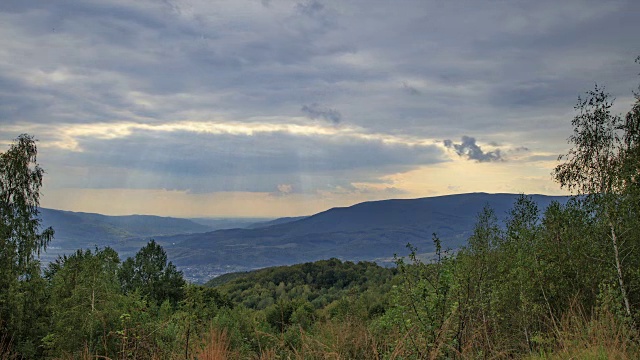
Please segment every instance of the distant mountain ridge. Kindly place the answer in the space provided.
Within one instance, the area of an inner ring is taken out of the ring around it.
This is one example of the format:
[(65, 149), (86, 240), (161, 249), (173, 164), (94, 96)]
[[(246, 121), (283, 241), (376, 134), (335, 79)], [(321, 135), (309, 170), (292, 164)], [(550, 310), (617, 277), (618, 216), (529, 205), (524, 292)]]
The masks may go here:
[(41, 208), (41, 218), (44, 226), (57, 225), (56, 231), (58, 236), (70, 236), (91, 235), (85, 232), (97, 229), (102, 229), (113, 236), (114, 240), (124, 237), (130, 237), (145, 236), (149, 234), (166, 235), (184, 233), (211, 231), (211, 227), (200, 224), (190, 220), (186, 219), (148, 215), (137, 215), (111, 216), (93, 213), (77, 212)]
[(309, 216), (300, 216), (296, 217), (285, 217), (273, 219), (273, 220), (257, 222), (248, 226), (244, 227), (247, 228), (252, 229), (268, 227), (275, 225), (279, 225), (281, 224), (288, 223), (296, 221), (301, 220), (308, 217)]
[[(227, 227), (246, 226), (253, 224), (250, 219), (207, 219), (211, 224), (201, 223), (188, 219), (147, 215), (137, 215), (111, 216), (93, 213), (67, 211), (44, 208), (40, 208), (40, 216), (43, 228), (51, 226), (55, 231), (55, 236), (48, 249), (42, 257), (45, 262), (53, 260), (59, 255), (64, 253), (69, 254), (80, 248), (89, 248), (111, 246), (119, 252), (122, 258), (132, 255), (144, 245), (148, 239), (160, 236), (205, 232)], [(265, 219), (254, 219), (259, 222)]]
[[(152, 238), (164, 247), (172, 261), (193, 281), (205, 281), (215, 275), (237, 271), (243, 271), (272, 266), (287, 265), (332, 258), (355, 261), (362, 260), (389, 263), (395, 254), (406, 255), (406, 243), (412, 243), (423, 253), (433, 252), (432, 234), (437, 233), (445, 247), (455, 249), (465, 244), (473, 229), (477, 215), (485, 205), (491, 206), (502, 221), (519, 195), (507, 194), (471, 193), (414, 199), (398, 199), (364, 202), (352, 206), (333, 208), (311, 216), (284, 218), (253, 223), (248, 219), (200, 219), (204, 224), (188, 219), (143, 215), (113, 216), (46, 209), (41, 209), (42, 226), (53, 226), (56, 234), (43, 258), (45, 263), (64, 253), (73, 253), (76, 249), (112, 246), (123, 259), (134, 254)], [(530, 195), (542, 211), (553, 201), (566, 202), (569, 197), (559, 196)], [(220, 226), (242, 226), (243, 228), (217, 230), (207, 225)]]
[[(519, 195), (515, 194), (499, 194), (472, 193), (415, 199), (402, 199), (365, 202), (348, 207), (333, 208), (317, 214), (297, 220), (254, 229), (235, 229), (162, 237), (157, 240), (165, 245), (169, 255), (177, 265), (205, 274), (207, 266), (212, 273), (254, 269), (262, 267), (293, 264), (335, 257), (344, 260), (373, 260), (381, 262), (388, 261), (395, 254), (406, 254), (406, 244), (410, 242), (422, 252), (428, 253), (433, 251), (432, 234), (437, 233), (445, 247), (457, 248), (465, 244), (473, 229), (477, 215), (485, 205), (491, 206), (502, 221)], [(553, 201), (566, 202), (568, 197), (560, 196), (530, 195), (542, 211)]]

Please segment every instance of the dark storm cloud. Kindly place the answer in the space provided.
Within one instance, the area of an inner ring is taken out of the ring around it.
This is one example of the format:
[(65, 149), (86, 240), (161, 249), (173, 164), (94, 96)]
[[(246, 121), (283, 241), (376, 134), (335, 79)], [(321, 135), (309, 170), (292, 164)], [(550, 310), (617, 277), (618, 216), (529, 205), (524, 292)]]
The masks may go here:
[(488, 162), (501, 161), (503, 160), (500, 149), (487, 152), (483, 151), (476, 143), (476, 139), (472, 137), (466, 136), (462, 136), (461, 143), (457, 144), (448, 139), (443, 141), (445, 147), (454, 149), (456, 153), (460, 156), (468, 158), (470, 160), (475, 160), (479, 162)]
[(311, 104), (302, 106), (301, 111), (306, 114), (309, 118), (314, 119), (321, 119), (325, 120), (334, 124), (339, 124), (342, 120), (342, 114), (338, 110), (329, 108), (316, 103)]

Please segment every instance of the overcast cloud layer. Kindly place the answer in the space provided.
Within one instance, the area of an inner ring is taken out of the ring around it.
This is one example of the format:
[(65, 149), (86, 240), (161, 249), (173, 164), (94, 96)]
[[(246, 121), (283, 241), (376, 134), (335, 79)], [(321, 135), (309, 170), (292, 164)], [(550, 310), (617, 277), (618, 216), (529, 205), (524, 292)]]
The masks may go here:
[[(0, 3), (0, 141), (4, 146), (24, 131), (40, 139), (40, 162), (47, 171), (45, 190), (73, 195), (74, 191), (119, 189), (174, 190), (190, 194), (233, 192), (264, 194), (286, 198), (296, 194), (319, 197), (358, 194), (358, 199), (430, 195), (450, 191), (506, 189), (540, 193), (549, 188), (552, 160), (564, 151), (577, 96), (599, 83), (615, 96), (618, 109), (625, 111), (639, 82), (640, 67), (632, 61), (640, 54), (639, 1), (413, 1), (163, 0), (38, 1), (4, 0)], [(452, 175), (467, 166), (468, 173), (494, 172), (522, 178), (522, 187), (473, 187), (474, 178)], [(407, 178), (416, 172), (452, 174), (439, 189), (426, 181), (421, 189)], [(521, 166), (538, 172), (519, 173)], [(46, 206), (63, 206), (45, 199)], [(150, 208), (148, 213), (168, 213)]]

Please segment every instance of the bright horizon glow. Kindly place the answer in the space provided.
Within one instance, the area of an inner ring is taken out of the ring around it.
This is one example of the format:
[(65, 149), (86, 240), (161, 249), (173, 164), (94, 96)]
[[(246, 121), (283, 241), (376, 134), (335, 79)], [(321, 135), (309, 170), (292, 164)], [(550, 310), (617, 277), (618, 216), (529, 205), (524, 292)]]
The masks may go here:
[[(374, 184), (371, 190), (358, 193), (324, 193), (306, 195), (245, 192), (225, 192), (202, 194), (191, 194), (185, 191), (120, 189), (66, 189), (45, 191), (42, 200), (42, 206), (64, 210), (99, 213), (107, 215), (126, 215), (139, 214), (188, 218), (201, 217), (261, 217), (270, 218), (312, 215), (336, 207), (347, 207), (361, 202), (392, 199), (408, 199), (480, 192), (487, 193), (517, 193), (551, 195), (570, 195), (567, 191), (562, 190), (550, 177), (554, 162), (539, 162), (539, 168), (526, 163), (514, 164), (506, 167), (497, 165), (487, 171), (476, 171), (474, 176), (452, 186), (448, 176), (468, 176), (468, 171), (483, 170), (484, 164), (477, 164), (474, 169), (460, 160), (389, 177), (400, 188), (406, 189), (406, 193), (398, 194), (385, 194), (384, 189)], [(359, 184), (363, 190), (372, 184)], [(429, 190), (425, 192), (425, 183), (431, 184)], [(545, 182), (544, 175), (548, 176)]]

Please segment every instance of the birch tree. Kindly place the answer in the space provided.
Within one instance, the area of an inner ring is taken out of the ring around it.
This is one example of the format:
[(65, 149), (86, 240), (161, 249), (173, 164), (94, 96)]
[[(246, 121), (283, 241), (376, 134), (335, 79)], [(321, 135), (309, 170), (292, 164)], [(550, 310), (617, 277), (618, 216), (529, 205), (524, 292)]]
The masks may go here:
[(559, 156), (559, 161), (565, 161), (556, 167), (553, 174), (562, 187), (583, 198), (584, 203), (603, 224), (607, 229), (606, 234), (599, 240), (609, 244), (609, 259), (605, 259), (612, 264), (626, 315), (632, 317), (632, 306), (626, 277), (625, 260), (632, 250), (637, 240), (632, 236), (638, 213), (637, 192), (638, 177), (637, 173), (638, 165), (637, 150), (639, 133), (638, 122), (638, 101), (626, 117), (612, 113), (613, 99), (603, 88), (596, 86), (594, 90), (587, 93), (586, 97), (580, 98), (575, 108), (578, 112), (572, 122), (574, 131), (567, 141), (573, 146), (567, 154)]

